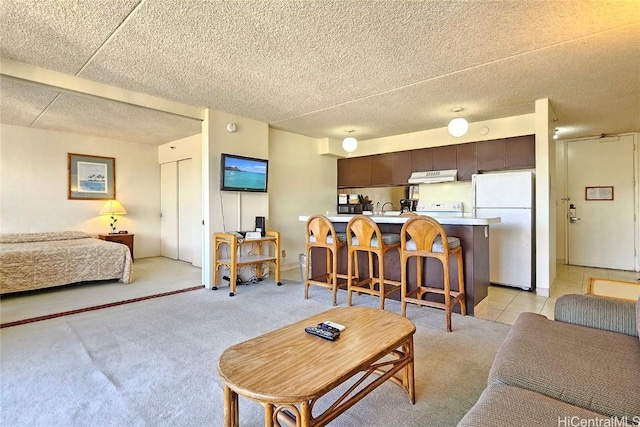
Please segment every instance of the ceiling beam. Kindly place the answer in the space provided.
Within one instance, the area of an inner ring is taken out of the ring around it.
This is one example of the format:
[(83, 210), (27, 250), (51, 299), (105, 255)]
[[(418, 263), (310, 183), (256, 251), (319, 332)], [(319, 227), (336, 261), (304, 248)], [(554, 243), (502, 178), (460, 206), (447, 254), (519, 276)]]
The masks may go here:
[(159, 111), (184, 117), (200, 120), (204, 120), (204, 108), (196, 107), (137, 92), (131, 91), (113, 86), (100, 83), (74, 76), (0, 57), (0, 75), (49, 87), (58, 90), (75, 94), (100, 98)]

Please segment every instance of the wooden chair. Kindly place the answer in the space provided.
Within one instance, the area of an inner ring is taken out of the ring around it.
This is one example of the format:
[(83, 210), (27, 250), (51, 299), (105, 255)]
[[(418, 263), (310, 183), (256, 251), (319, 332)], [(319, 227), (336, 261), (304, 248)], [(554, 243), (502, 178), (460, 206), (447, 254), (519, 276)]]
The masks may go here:
[[(459, 239), (454, 237), (448, 237), (442, 225), (436, 220), (430, 217), (420, 215), (408, 219), (402, 227), (400, 237), (400, 257), (402, 293), (401, 292), (402, 315), (406, 317), (406, 307), (408, 302), (433, 307), (444, 308), (445, 312), (447, 332), (451, 332), (451, 316), (452, 310), (456, 303), (460, 303), (460, 310), (462, 315), (466, 314), (463, 271), (462, 250)], [(442, 288), (423, 286), (423, 264), (424, 258), (436, 258), (442, 263), (444, 283)], [(408, 260), (412, 257), (416, 257), (417, 288), (408, 293), (407, 272)], [(451, 256), (455, 256), (457, 261), (458, 292), (451, 290), (449, 274), (449, 261)], [(423, 299), (424, 294), (432, 293), (444, 295), (444, 303)]]
[[(378, 296), (380, 300), (380, 309), (384, 309), (385, 298), (392, 293), (401, 289), (400, 282), (384, 279), (384, 254), (391, 249), (398, 249), (400, 245), (400, 235), (392, 233), (382, 233), (378, 225), (370, 218), (364, 215), (356, 215), (348, 223), (346, 229), (348, 255), (347, 270), (348, 280), (347, 293), (348, 305), (352, 306), (352, 293), (364, 293), (374, 296)], [(368, 267), (369, 273), (367, 278), (360, 280), (358, 276), (358, 255), (361, 251), (368, 254)], [(377, 258), (377, 269), (374, 268), (374, 253)]]
[[(305, 299), (308, 299), (309, 290), (310, 284), (321, 286), (331, 290), (333, 294), (333, 305), (337, 305), (337, 291), (340, 286), (338, 279), (344, 279), (343, 287), (346, 283), (347, 275), (338, 273), (338, 250), (346, 245), (346, 235), (343, 233), (336, 233), (334, 226), (328, 218), (322, 215), (314, 215), (309, 218), (306, 224), (306, 253), (307, 267), (305, 273)], [(311, 277), (311, 252), (312, 248), (319, 248), (325, 250), (326, 262), (326, 268), (323, 274), (315, 277)]]

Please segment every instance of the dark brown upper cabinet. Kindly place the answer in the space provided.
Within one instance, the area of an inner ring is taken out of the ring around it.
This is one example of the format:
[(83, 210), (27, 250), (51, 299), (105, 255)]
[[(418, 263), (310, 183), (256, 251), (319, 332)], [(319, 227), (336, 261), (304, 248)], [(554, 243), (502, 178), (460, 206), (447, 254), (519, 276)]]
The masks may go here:
[(431, 148), (433, 155), (433, 170), (448, 170), (457, 168), (457, 149), (455, 145), (451, 145), (449, 146), (444, 146)]
[(477, 156), (478, 160), (478, 171), (494, 171), (533, 168), (535, 167), (535, 135), (524, 136), (478, 142)]
[(415, 172), (430, 171), (434, 170), (433, 167), (433, 153), (430, 148), (423, 148), (421, 149), (411, 150), (411, 172)]
[(469, 181), (472, 179), (472, 175), (478, 173), (477, 162), (477, 144), (475, 143), (470, 143), (460, 144), (456, 146), (457, 150), (457, 165), (456, 167), (459, 181)]
[(496, 140), (481, 141), (477, 142), (477, 168), (479, 172), (503, 170), (505, 166), (505, 144), (504, 139), (498, 139)]
[(338, 187), (342, 188), (376, 186), (406, 185), (412, 172), (457, 169), (459, 181), (470, 181), (473, 174), (480, 172), (509, 170), (535, 167), (535, 135), (523, 136), (437, 147), (426, 148), (344, 159), (338, 159)]
[(338, 187), (342, 188), (355, 187), (365, 187), (371, 185), (371, 156), (363, 156), (361, 157), (347, 158), (338, 160)]
[(505, 139), (505, 168), (508, 170), (512, 169), (535, 168), (535, 135), (525, 135), (527, 136), (514, 137)]
[(392, 152), (392, 163), (393, 167), (392, 172), (393, 175), (392, 184), (397, 185), (406, 185), (411, 174), (412, 155), (411, 151)]
[(393, 178), (393, 156), (391, 152), (386, 154), (370, 155), (371, 161), (370, 167), (371, 173), (371, 177), (370, 179), (371, 185), (388, 185), (392, 184)]

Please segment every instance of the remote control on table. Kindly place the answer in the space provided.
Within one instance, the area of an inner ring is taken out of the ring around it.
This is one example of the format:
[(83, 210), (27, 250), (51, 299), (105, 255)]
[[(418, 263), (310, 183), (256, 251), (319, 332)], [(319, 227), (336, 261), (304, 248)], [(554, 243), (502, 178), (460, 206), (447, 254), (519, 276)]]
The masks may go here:
[(325, 321), (321, 323), (323, 324), (332, 327), (340, 331), (343, 331), (345, 328), (345, 326), (331, 321)]
[(317, 327), (328, 331), (334, 333), (340, 333), (340, 330), (325, 323), (319, 323), (317, 326)]
[(312, 326), (310, 326), (305, 328), (305, 331), (310, 334), (318, 336), (325, 339), (333, 341), (334, 340), (338, 338), (340, 334), (339, 332), (332, 332), (326, 329)]

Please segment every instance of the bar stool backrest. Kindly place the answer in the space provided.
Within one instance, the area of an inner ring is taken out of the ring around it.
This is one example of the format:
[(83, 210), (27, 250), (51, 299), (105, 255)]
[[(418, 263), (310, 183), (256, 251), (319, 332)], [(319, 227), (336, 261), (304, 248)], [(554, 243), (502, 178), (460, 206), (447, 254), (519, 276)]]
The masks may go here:
[(347, 241), (350, 246), (368, 248), (376, 242), (383, 242), (382, 234), (378, 225), (370, 218), (364, 215), (356, 215), (351, 219), (347, 225)]
[[(422, 215), (409, 218), (404, 224), (401, 231), (401, 251), (416, 251), (436, 257), (442, 254), (447, 254), (449, 250), (448, 238), (444, 229), (438, 221), (431, 217)], [(412, 242), (408, 247), (406, 243)]]
[(335, 230), (335, 227), (327, 217), (323, 215), (313, 215), (308, 219), (306, 227), (306, 244), (308, 245), (320, 247), (332, 247), (338, 243), (338, 237)]

